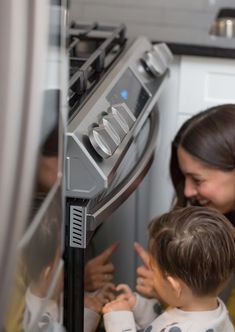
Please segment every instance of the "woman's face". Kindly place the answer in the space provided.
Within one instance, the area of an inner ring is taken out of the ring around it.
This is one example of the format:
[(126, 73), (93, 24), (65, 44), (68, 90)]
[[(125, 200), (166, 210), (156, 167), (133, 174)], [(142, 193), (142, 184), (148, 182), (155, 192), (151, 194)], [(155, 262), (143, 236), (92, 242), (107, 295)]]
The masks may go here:
[(198, 159), (189, 154), (184, 148), (180, 146), (177, 151), (179, 164), (181, 170), (185, 177), (185, 181), (184, 194), (187, 198), (192, 198), (196, 199), (199, 205), (206, 207), (214, 208), (224, 214), (235, 210), (235, 170), (229, 171), (229, 172), (211, 168)]

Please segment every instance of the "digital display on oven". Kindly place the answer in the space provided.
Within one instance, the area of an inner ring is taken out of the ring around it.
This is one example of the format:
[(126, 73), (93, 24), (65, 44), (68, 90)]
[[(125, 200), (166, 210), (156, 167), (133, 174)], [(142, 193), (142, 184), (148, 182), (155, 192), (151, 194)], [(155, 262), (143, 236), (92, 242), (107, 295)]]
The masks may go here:
[(137, 78), (130, 69), (127, 69), (113, 88), (107, 96), (106, 98), (111, 105), (122, 103), (126, 103), (126, 104), (136, 117), (137, 117), (145, 106), (151, 96), (149, 94)]

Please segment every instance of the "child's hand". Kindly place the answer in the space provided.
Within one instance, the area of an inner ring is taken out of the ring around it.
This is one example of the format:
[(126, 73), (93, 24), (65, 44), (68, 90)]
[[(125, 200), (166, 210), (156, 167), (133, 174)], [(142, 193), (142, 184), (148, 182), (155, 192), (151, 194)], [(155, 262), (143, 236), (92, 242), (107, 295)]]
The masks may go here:
[(111, 282), (112, 281), (115, 268), (113, 264), (110, 260), (111, 255), (112, 255), (117, 248), (119, 244), (120, 243), (114, 243), (105, 250), (99, 255), (94, 258), (89, 260), (86, 264), (85, 266), (84, 277), (84, 285), (85, 291), (94, 291), (100, 288), (106, 284), (107, 282)]
[(123, 299), (124, 300), (115, 300), (108, 303), (103, 307), (103, 314), (105, 314), (112, 311), (131, 311), (131, 309), (130, 305), (128, 301)]
[(107, 283), (104, 287), (100, 288), (97, 292), (91, 293), (86, 293), (84, 297), (84, 306), (100, 314), (102, 313), (102, 308), (107, 302), (112, 301), (115, 299), (114, 293), (115, 289), (115, 285), (111, 283)]
[(117, 296), (116, 300), (122, 301), (123, 300), (128, 301), (128, 302), (130, 306), (130, 310), (132, 310), (136, 303), (136, 298), (135, 294), (134, 294), (129, 286), (125, 284), (119, 284), (116, 288), (117, 291), (122, 291), (122, 293), (121, 294)]
[(117, 291), (122, 291), (122, 293), (121, 294), (117, 296), (116, 300), (110, 302), (106, 304), (103, 308), (103, 312), (104, 314), (111, 311), (131, 311), (133, 308), (136, 302), (136, 298), (135, 295), (129, 287), (128, 285), (124, 284), (119, 284), (116, 288)]
[(101, 301), (103, 305), (107, 303), (108, 302), (115, 300), (115, 295), (114, 295), (116, 288), (114, 284), (112, 283), (106, 283), (104, 286), (97, 291), (95, 292), (95, 296)]
[(84, 305), (85, 307), (98, 313), (99, 314), (101, 314), (102, 310), (103, 304), (96, 296), (92, 295), (89, 294), (88, 296), (87, 293), (84, 297)]
[(155, 290), (153, 282), (153, 273), (149, 266), (149, 255), (147, 251), (138, 243), (134, 243), (134, 247), (139, 256), (142, 260), (144, 264), (144, 265), (141, 266), (137, 268), (137, 278), (136, 289), (139, 293), (148, 298), (156, 298), (158, 297)]

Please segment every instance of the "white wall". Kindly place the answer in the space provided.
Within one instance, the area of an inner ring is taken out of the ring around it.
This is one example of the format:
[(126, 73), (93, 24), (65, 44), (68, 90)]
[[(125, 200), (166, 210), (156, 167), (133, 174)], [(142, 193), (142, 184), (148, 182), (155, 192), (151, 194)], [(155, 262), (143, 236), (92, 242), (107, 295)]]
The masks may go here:
[(163, 40), (167, 39), (174, 29), (174, 35), (187, 38), (195, 35), (195, 28), (202, 29), (204, 24), (208, 24), (208, 20), (211, 21), (211, 13), (216, 12), (218, 7), (225, 7), (234, 6), (234, 0), (146, 0), (71, 0), (71, 7), (70, 16), (71, 20), (90, 22), (97, 21), (101, 23), (115, 23), (113, 24), (125, 23), (128, 28), (128, 36), (146, 35), (153, 40)]

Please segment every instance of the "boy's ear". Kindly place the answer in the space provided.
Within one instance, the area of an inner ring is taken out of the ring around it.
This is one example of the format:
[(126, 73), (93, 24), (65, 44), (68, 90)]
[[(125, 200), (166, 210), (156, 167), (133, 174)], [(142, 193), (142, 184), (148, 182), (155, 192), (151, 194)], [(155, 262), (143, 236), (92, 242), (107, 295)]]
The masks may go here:
[(172, 288), (175, 293), (176, 297), (179, 298), (182, 292), (182, 282), (181, 284), (180, 280), (170, 276), (167, 276), (167, 279), (170, 284)]

